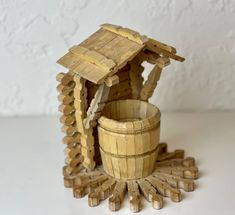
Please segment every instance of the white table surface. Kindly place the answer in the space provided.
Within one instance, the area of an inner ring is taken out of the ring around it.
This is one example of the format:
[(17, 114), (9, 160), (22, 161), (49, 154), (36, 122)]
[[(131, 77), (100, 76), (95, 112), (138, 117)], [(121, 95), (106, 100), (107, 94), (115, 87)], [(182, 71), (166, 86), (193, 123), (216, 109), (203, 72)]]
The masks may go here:
[[(62, 135), (58, 121), (58, 117), (26, 117), (22, 118), (0, 118), (0, 175), (0, 215), (65, 215), (88, 214), (114, 214), (109, 211), (107, 201), (102, 202), (100, 205), (94, 208), (89, 207), (87, 203), (87, 197), (80, 199), (73, 198), (71, 190), (63, 187), (63, 183), (61, 170), (63, 165), (63, 150), (64, 146), (61, 142)], [(179, 203), (173, 203), (166, 199), (164, 208), (157, 211), (150, 206), (152, 205), (142, 198), (143, 208), (140, 214), (194, 215), (203, 214), (212, 215), (222, 214), (226, 215), (235, 213), (235, 204), (234, 200), (235, 194), (235, 113), (162, 113), (161, 141), (166, 141), (169, 145), (169, 149), (172, 150), (180, 148), (186, 150), (186, 155), (193, 156), (196, 158), (200, 172), (200, 177), (196, 182), (196, 190), (191, 193), (183, 193), (183, 201)], [(115, 213), (116, 214), (131, 214), (129, 210), (129, 202), (126, 200), (122, 206), (121, 210)]]

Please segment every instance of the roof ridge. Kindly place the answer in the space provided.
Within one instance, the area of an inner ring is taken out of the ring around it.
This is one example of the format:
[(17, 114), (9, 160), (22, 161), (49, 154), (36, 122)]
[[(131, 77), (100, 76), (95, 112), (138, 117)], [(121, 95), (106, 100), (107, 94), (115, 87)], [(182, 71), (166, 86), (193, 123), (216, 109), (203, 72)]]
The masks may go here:
[(142, 35), (138, 32), (128, 28), (125, 28), (121, 26), (106, 23), (101, 25), (101, 28), (112, 32), (124, 37), (125, 37), (132, 41), (142, 45), (146, 43), (148, 41), (148, 37), (144, 35)]

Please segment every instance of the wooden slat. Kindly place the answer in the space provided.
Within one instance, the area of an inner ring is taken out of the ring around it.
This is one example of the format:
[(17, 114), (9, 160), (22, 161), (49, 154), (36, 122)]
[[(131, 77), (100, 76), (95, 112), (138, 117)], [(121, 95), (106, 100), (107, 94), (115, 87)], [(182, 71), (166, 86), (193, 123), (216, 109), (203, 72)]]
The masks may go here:
[(75, 54), (80, 58), (91, 63), (95, 64), (105, 70), (110, 70), (116, 66), (116, 64), (113, 60), (108, 58), (104, 55), (103, 55), (98, 52), (93, 50), (89, 50), (89, 49), (80, 45), (76, 46), (75, 46), (69, 49), (70, 51), (71, 52)]
[(144, 179), (140, 179), (139, 181), (138, 179), (138, 183), (141, 190), (143, 194), (148, 201), (152, 202), (152, 207), (156, 209), (161, 209), (163, 206), (163, 199), (161, 195), (157, 194), (157, 192), (154, 188), (149, 182)]
[(85, 79), (82, 78), (78, 76), (74, 76), (74, 80), (76, 84), (74, 91), (75, 101), (74, 100), (74, 105), (76, 109), (75, 115), (76, 117), (76, 121), (78, 122), (77, 127), (77, 131), (82, 134), (81, 135), (81, 143), (82, 147), (81, 151), (84, 158), (83, 162), (83, 166), (89, 169), (93, 169), (95, 168), (94, 155), (94, 143), (93, 130), (91, 129), (86, 129), (82, 123), (86, 116), (86, 106), (87, 102), (86, 100), (87, 94), (85, 86)]
[(140, 195), (138, 186), (137, 182), (132, 180), (133, 181), (128, 181), (127, 183), (129, 199), (130, 204), (130, 208), (132, 212), (139, 212), (141, 210), (141, 206)]
[(92, 49), (97, 51), (105, 45), (111, 41), (118, 36), (114, 33), (101, 28), (98, 30), (81, 43), (80, 45), (89, 49)]
[(186, 59), (182, 57), (177, 55), (174, 53), (175, 51), (171, 49), (171, 51), (168, 50), (170, 50), (170, 46), (166, 46), (162, 45), (164, 43), (159, 44), (159, 42), (154, 40), (155, 39), (150, 39), (144, 44), (146, 44), (146, 48), (158, 54), (160, 54), (167, 57), (171, 58), (178, 61), (182, 62)]
[(115, 185), (116, 181), (115, 180), (110, 178), (92, 192), (88, 195), (88, 202), (89, 206), (94, 207), (92, 206), (97, 206), (100, 202), (100, 201), (105, 199), (109, 196), (111, 195), (112, 190)]
[(119, 35), (123, 37), (125, 37), (132, 41), (133, 41), (139, 44), (143, 44), (149, 39), (145, 36), (140, 35), (138, 32), (137, 32), (127, 28), (124, 28), (120, 26), (108, 24), (102, 24), (101, 27), (106, 30), (110, 31)]
[(112, 211), (116, 211), (120, 209), (122, 201), (123, 201), (126, 190), (126, 183), (123, 181), (118, 181), (115, 186), (112, 192), (112, 195), (109, 199), (109, 209)]
[(106, 70), (104, 70), (98, 66), (89, 62), (81, 60), (72, 68), (70, 69), (74, 70), (72, 71), (85, 79), (97, 84), (101, 84), (104, 80), (110, 73), (110, 71)]
[(155, 88), (156, 88), (158, 80), (160, 79), (160, 77), (162, 70), (163, 67), (169, 65), (170, 61), (169, 62), (169, 58), (162, 57), (157, 60), (156, 64), (148, 76), (148, 77), (144, 84), (142, 90), (141, 88), (140, 96), (141, 100), (146, 101), (152, 96)]
[(79, 58), (74, 54), (70, 52), (69, 52), (66, 54), (57, 61), (57, 63), (65, 67), (66, 68), (70, 69), (71, 68), (79, 62)]
[(106, 84), (101, 84), (95, 94), (94, 98), (91, 102), (90, 106), (87, 112), (87, 116), (84, 120), (83, 122), (86, 129), (89, 129), (91, 125), (91, 124), (94, 120), (98, 119), (107, 99), (108, 99), (109, 89), (110, 88), (105, 85)]
[(180, 190), (176, 189), (177, 188), (172, 187), (168, 184), (166, 182), (162, 181), (159, 179), (153, 176), (150, 176), (146, 178), (152, 185), (153, 186), (157, 189), (160, 194), (167, 197), (171, 197), (169, 198), (174, 202), (178, 202), (182, 199)]
[(172, 186), (179, 189), (179, 188), (185, 190), (183, 191), (189, 192), (193, 191), (195, 187), (194, 182), (192, 179), (185, 179), (179, 176), (177, 176), (165, 173), (164, 173), (157, 172), (153, 174), (153, 175), (159, 178), (160, 178), (168, 183)]
[(126, 38), (119, 36), (117, 36), (117, 37), (100, 49), (99, 48), (99, 53), (100, 53), (115, 61), (117, 65), (116, 66), (113, 73), (109, 74), (109, 75), (113, 75), (116, 71), (126, 65), (126, 63), (134, 58), (144, 47), (144, 45), (141, 45), (129, 40)]

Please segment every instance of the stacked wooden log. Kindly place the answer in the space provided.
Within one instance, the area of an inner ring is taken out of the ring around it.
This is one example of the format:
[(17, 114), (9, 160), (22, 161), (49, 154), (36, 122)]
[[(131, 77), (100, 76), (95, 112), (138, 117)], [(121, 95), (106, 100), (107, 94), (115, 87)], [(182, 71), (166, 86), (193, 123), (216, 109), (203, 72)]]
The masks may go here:
[[(119, 83), (110, 87), (109, 95), (108, 98), (107, 102), (111, 101), (116, 100), (131, 98), (132, 96), (132, 91), (130, 87), (130, 76), (129, 78), (130, 65), (128, 65), (126, 66), (118, 72), (116, 73), (117, 77), (118, 75)], [(86, 87), (88, 92), (87, 101), (88, 104), (90, 104), (99, 86), (91, 82), (87, 81), (86, 83)]]
[(59, 73), (56, 78), (59, 83), (57, 87), (59, 94), (58, 99), (60, 103), (59, 110), (62, 114), (59, 121), (63, 124), (62, 129), (65, 134), (64, 139), (63, 137), (63, 142), (66, 146), (64, 150), (66, 156), (65, 161), (65, 165), (63, 169), (64, 178), (64, 182), (66, 187), (71, 187), (72, 185), (71, 176), (76, 175), (83, 168), (82, 164), (81, 145), (80, 134), (77, 130), (77, 126), (75, 117), (74, 96), (74, 90), (75, 84), (73, 80), (74, 75), (71, 71), (67, 73)]
[(131, 98), (132, 92), (131, 93), (130, 83), (130, 79), (129, 75), (130, 67), (131, 66), (127, 65), (117, 73), (115, 74), (117, 75), (119, 79), (119, 83), (115, 85), (113, 85), (110, 89), (109, 95), (108, 102), (111, 101), (124, 99)]

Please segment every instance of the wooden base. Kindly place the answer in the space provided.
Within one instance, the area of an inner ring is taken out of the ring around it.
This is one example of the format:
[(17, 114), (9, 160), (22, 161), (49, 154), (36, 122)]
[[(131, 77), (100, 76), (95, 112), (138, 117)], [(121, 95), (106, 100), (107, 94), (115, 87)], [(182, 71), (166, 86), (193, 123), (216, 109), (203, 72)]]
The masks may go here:
[(72, 188), (74, 197), (77, 198), (81, 198), (88, 194), (88, 203), (91, 207), (99, 205), (100, 201), (104, 200), (109, 197), (109, 210), (114, 211), (120, 210), (125, 194), (128, 193), (131, 212), (139, 212), (141, 209), (141, 205), (140, 196), (141, 194), (145, 197), (147, 201), (151, 202), (153, 208), (160, 209), (164, 206), (163, 197), (169, 197), (174, 202), (180, 202), (182, 199), (180, 188), (186, 192), (190, 192), (194, 190), (194, 179), (197, 179), (199, 174), (198, 168), (196, 167), (194, 158), (190, 157), (184, 158), (184, 150), (176, 150), (173, 152), (167, 152), (167, 144), (162, 142), (159, 146), (159, 152), (154, 172), (149, 176), (135, 180), (124, 180), (116, 179), (106, 174), (101, 167), (97, 167), (94, 171), (87, 171), (86, 169), (82, 169), (80, 173), (70, 175), (69, 176), (64, 166), (64, 183), (65, 187)]

